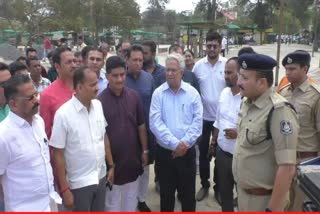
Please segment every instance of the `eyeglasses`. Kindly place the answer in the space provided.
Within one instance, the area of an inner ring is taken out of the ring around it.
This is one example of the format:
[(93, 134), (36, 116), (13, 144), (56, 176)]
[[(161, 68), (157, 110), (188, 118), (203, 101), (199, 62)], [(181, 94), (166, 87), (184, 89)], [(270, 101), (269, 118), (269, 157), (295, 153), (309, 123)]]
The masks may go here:
[(214, 45), (208, 44), (206, 45), (207, 49), (213, 49), (211, 48), (216, 49), (220, 46), (218, 45)]
[(36, 92), (35, 93), (29, 96), (17, 96), (16, 98), (25, 100), (30, 101), (32, 101), (36, 96), (37, 98), (39, 94), (40, 93)]
[(168, 73), (173, 72), (171, 73), (175, 74), (180, 70), (178, 69), (166, 69), (167, 74)]

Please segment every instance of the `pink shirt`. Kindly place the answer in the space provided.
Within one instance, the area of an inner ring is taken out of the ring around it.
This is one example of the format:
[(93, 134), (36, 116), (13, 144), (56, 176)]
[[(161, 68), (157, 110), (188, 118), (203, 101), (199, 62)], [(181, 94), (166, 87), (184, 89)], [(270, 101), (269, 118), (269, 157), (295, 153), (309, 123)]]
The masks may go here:
[(63, 82), (60, 78), (57, 78), (53, 83), (42, 92), (40, 102), (40, 115), (43, 119), (45, 123), (45, 130), (48, 137), (50, 140), (53, 123), (55, 113), (59, 108), (60, 106), (72, 98), (73, 93), (74, 95), (74, 90), (70, 90), (66, 84), (67, 83)]

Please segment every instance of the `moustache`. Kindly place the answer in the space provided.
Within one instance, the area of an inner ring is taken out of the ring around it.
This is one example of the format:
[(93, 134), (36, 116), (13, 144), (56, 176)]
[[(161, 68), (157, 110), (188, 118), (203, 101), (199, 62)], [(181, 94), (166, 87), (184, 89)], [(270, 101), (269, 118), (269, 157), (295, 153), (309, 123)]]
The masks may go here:
[(37, 108), (40, 104), (39, 103), (35, 103), (33, 107), (32, 108), (33, 110)]
[(238, 87), (243, 90), (244, 90), (244, 88), (240, 86)]

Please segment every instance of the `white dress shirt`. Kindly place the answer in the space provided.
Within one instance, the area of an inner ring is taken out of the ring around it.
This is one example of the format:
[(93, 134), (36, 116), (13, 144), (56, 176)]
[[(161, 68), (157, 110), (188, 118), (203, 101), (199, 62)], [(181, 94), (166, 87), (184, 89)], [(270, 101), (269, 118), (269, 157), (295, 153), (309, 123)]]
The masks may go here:
[(219, 147), (224, 151), (233, 154), (236, 141), (236, 139), (228, 139), (223, 135), (225, 134), (223, 130), (229, 128), (237, 128), (238, 115), (240, 110), (241, 98), (240, 92), (239, 94), (233, 95), (231, 89), (227, 86), (221, 93), (219, 101), (217, 113), (216, 118), (214, 125), (219, 131), (218, 139), (217, 139)]
[(165, 148), (174, 151), (178, 145), (180, 141), (185, 142), (189, 148), (193, 146), (197, 139), (202, 134), (202, 122), (203, 108), (200, 96), (195, 88), (181, 80), (181, 86), (177, 93), (175, 93), (171, 90), (166, 82), (157, 88), (153, 94), (150, 109), (150, 129), (156, 137), (160, 145)]
[(100, 70), (100, 75), (98, 79), (99, 90), (98, 91), (97, 95), (99, 95), (103, 90), (107, 88), (108, 82), (107, 78), (106, 77), (106, 71), (103, 69)]
[(203, 58), (196, 63), (193, 69), (195, 75), (199, 82), (200, 92), (203, 104), (203, 119), (207, 121), (215, 121), (216, 115), (217, 106), (221, 91), (225, 88), (225, 81), (224, 76), (225, 64), (227, 59), (223, 57), (219, 56), (218, 60), (213, 67), (206, 57)]
[(64, 155), (66, 164), (67, 180), (71, 189), (76, 189), (92, 185), (98, 185), (100, 179), (106, 176), (105, 151), (104, 140), (107, 123), (103, 114), (102, 106), (99, 100), (92, 100), (89, 112), (85, 106), (74, 96), (59, 108), (55, 114), (51, 138), (50, 141), (50, 145), (56, 148), (64, 149)]
[(50, 201), (53, 200), (57, 203), (61, 203), (62, 201), (59, 195), (54, 190), (52, 169), (50, 163), (50, 157), (47, 137), (45, 133), (44, 122), (40, 116), (36, 115), (33, 118), (32, 125), (14, 113), (9, 111), (9, 114), (5, 120), (0, 124), (0, 149), (1, 153), (0, 158), (0, 174), (2, 177), (2, 182), (4, 194), (5, 207), (6, 211), (50, 211)]

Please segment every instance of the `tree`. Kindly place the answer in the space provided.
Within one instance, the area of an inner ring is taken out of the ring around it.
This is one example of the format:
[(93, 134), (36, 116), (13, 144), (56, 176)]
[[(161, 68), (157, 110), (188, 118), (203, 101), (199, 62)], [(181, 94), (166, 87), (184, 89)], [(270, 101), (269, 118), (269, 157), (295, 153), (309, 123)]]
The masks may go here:
[(13, 30), (16, 30), (13, 23), (17, 21), (21, 23), (25, 30), (30, 33), (31, 36), (35, 34), (39, 35), (40, 29), (44, 24), (46, 20), (50, 17), (52, 11), (50, 7), (48, 7), (47, 1), (41, 0), (2, 0), (1, 9), (1, 13), (2, 17), (6, 19)]
[(165, 4), (169, 3), (170, 0), (148, 0), (149, 8), (153, 8), (162, 9), (164, 10), (165, 8)]
[(204, 18), (205, 20), (210, 21), (215, 21), (216, 16), (217, 4), (217, 0), (200, 0), (197, 4), (195, 9), (195, 13), (196, 17)]

